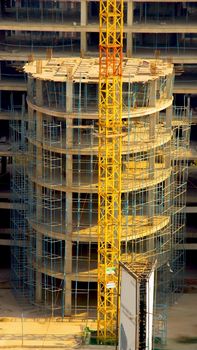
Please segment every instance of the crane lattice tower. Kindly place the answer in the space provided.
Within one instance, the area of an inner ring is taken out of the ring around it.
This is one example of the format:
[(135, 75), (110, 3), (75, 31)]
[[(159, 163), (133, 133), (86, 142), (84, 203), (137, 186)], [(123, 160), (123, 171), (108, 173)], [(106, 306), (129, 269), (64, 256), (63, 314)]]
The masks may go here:
[(98, 199), (98, 302), (98, 337), (103, 340), (116, 338), (117, 301), (118, 293), (118, 266), (120, 258), (121, 224), (121, 151), (122, 147), (121, 143), (122, 127), (122, 71), (123, 49), (123, 1), (110, 0), (106, 1), (100, 1), (100, 29), (99, 52), (99, 153)]

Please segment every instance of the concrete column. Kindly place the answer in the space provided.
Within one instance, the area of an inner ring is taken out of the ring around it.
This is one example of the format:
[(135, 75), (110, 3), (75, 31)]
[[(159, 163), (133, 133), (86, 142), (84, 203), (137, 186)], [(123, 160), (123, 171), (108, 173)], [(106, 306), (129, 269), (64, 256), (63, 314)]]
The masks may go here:
[(28, 78), (27, 85), (27, 94), (28, 100), (29, 98), (32, 102), (33, 96), (33, 79)]
[(44, 5), (43, 1), (40, 1), (39, 5), (41, 16), (41, 20), (43, 20), (44, 9)]
[[(67, 80), (66, 87), (66, 111), (67, 113), (72, 112), (73, 108), (73, 83), (70, 79), (68, 82)], [(71, 72), (70, 73), (71, 75)]]
[(18, 0), (16, 0), (15, 4), (16, 10), (16, 19), (18, 20), (19, 19), (19, 15), (18, 10), (19, 12), (20, 5)]
[(156, 80), (152, 80), (150, 83), (150, 90), (149, 103), (149, 107), (155, 107), (156, 105), (156, 94), (157, 82)]
[(36, 81), (36, 104), (39, 106), (43, 106), (43, 98), (42, 83), (43, 83), (42, 80), (38, 79)]
[[(186, 101), (187, 111), (186, 113), (187, 119), (190, 123), (191, 121), (190, 117), (191, 107), (191, 96), (192, 95), (188, 94), (184, 97), (186, 97)], [(184, 125), (183, 128), (183, 136), (185, 140), (187, 146), (189, 146), (190, 134), (190, 128), (188, 128), (188, 125)]]
[(141, 23), (143, 16), (144, 18), (143, 13), (143, 3), (140, 2), (139, 4), (140, 6), (140, 21)]
[(177, 18), (181, 17), (182, 7), (182, 3), (178, 4), (175, 3), (174, 6), (176, 6), (176, 10), (175, 15), (176, 13)]
[(170, 75), (167, 76), (166, 89), (166, 98), (168, 99), (172, 98), (173, 82), (173, 75), (168, 74)]
[(87, 51), (87, 33), (85, 32), (81, 32), (81, 37), (80, 46), (81, 56), (83, 57), (84, 55)]
[(87, 24), (87, 4), (86, 0), (81, 0), (81, 26), (86, 26)]
[[(41, 233), (37, 232), (36, 235), (36, 263), (37, 267), (36, 274), (36, 302), (41, 302), (42, 298), (42, 275), (40, 271), (39, 270), (39, 266), (43, 265), (42, 264), (42, 237)], [(42, 216), (42, 188), (40, 185), (36, 184), (36, 220), (38, 224), (41, 222)], [(42, 151), (41, 147), (37, 147), (36, 154), (36, 177), (37, 179), (41, 177), (42, 177)], [(40, 143), (42, 139), (42, 113), (38, 112), (36, 112), (36, 140)]]
[(132, 33), (127, 33), (127, 39), (126, 43), (127, 47), (126, 45), (127, 48), (126, 53), (127, 51), (127, 56), (128, 58), (132, 57), (133, 51), (133, 37)]
[[(2, 109), (2, 97), (1, 99), (2, 95), (2, 91), (0, 91), (0, 112)], [(0, 82), (2, 78), (1, 77), (1, 61), (0, 64)]]
[[(155, 114), (150, 115), (149, 132), (149, 138), (151, 142), (152, 145), (155, 140), (155, 132), (157, 116), (157, 113), (153, 113)], [(154, 167), (155, 162), (153, 158), (155, 157), (151, 157), (150, 164), (151, 162), (152, 167)], [(150, 154), (152, 151), (154, 155), (155, 152), (155, 149), (153, 148), (154, 149), (150, 150)]]
[[(165, 194), (164, 192), (165, 200), (165, 211), (168, 211), (170, 204), (170, 200), (171, 190), (170, 183), (171, 181), (169, 177), (165, 182)], [(166, 129), (167, 129), (169, 133), (171, 133), (171, 129), (172, 119), (173, 108), (172, 105), (166, 109)], [(170, 168), (171, 164), (171, 159), (170, 154), (171, 150), (171, 146), (170, 141), (166, 146), (165, 163), (165, 168), (168, 169)]]
[(134, 8), (133, 4), (133, 0), (128, 0), (127, 5), (127, 24), (128, 26), (132, 26), (133, 24), (133, 12)]
[(166, 109), (166, 128), (171, 129), (172, 117), (173, 112), (173, 108), (172, 105)]
[[(66, 195), (66, 229), (65, 252), (65, 259), (64, 263), (65, 279), (65, 300), (64, 298), (65, 315), (71, 315), (72, 299), (72, 283), (71, 279), (72, 269), (72, 217), (73, 210), (72, 201), (72, 194), (71, 190), (73, 177), (73, 170), (72, 172), (73, 162), (72, 155), (66, 155), (66, 185), (68, 189)], [(73, 89), (73, 81), (67, 81), (66, 92), (66, 113), (72, 112), (73, 107), (72, 103)], [(66, 134), (66, 144), (70, 147), (72, 146), (73, 134), (73, 119), (68, 117), (66, 121), (66, 127), (67, 125)]]
[[(81, 0), (81, 26), (86, 26), (87, 24), (87, 4), (86, 0)], [(87, 50), (87, 39), (86, 32), (81, 32), (81, 37), (80, 46), (81, 56), (83, 57), (84, 54)]]
[[(155, 186), (152, 186), (148, 188), (148, 211), (147, 209), (148, 217), (148, 224), (150, 225), (154, 225), (154, 221), (153, 218), (155, 214)], [(151, 115), (150, 114), (149, 131), (149, 138), (151, 146), (154, 143), (155, 139), (155, 130), (156, 126), (157, 114), (155, 113)], [(152, 179), (153, 181), (155, 174), (155, 148), (152, 148), (149, 152), (149, 177), (150, 181)], [(154, 246), (154, 236), (152, 235), (148, 238), (147, 247), (148, 251), (153, 251), (155, 247)]]
[(133, 4), (133, 0), (128, 0), (127, 5), (127, 26), (130, 27), (129, 30), (129, 32), (127, 32), (127, 57), (131, 57), (133, 52), (133, 40), (132, 29), (131, 27), (133, 26), (133, 12), (134, 8)]
[[(154, 187), (148, 189), (148, 199), (149, 203), (148, 212), (150, 224), (153, 224), (153, 217), (155, 212), (154, 209), (155, 191)], [(149, 131), (149, 136), (151, 146), (154, 143), (155, 139), (156, 118), (156, 113), (155, 113), (150, 116)], [(149, 160), (149, 167), (150, 171), (149, 175), (149, 179), (154, 179), (155, 171), (155, 148), (152, 148), (149, 152), (150, 155)]]
[(5, 174), (7, 171), (7, 157), (5, 156), (6, 157), (2, 156), (1, 161), (1, 174)]
[[(171, 182), (170, 178), (169, 178), (165, 180), (165, 194), (164, 192), (165, 200), (165, 211), (168, 211), (170, 204), (171, 187), (170, 186)], [(171, 129), (172, 119), (173, 109), (172, 105), (166, 109), (166, 128), (169, 133), (171, 133)], [(170, 142), (165, 146), (166, 152), (164, 161), (165, 163), (165, 168), (168, 169), (170, 168), (171, 164), (171, 155), (170, 157), (171, 149), (171, 142)], [(168, 214), (169, 216), (169, 213)]]

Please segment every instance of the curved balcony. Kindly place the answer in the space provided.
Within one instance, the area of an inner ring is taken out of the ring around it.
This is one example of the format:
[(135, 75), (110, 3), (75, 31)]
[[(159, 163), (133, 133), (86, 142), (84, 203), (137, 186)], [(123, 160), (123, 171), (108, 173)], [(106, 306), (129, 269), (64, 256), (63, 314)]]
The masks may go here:
[[(27, 98), (27, 103), (30, 109), (37, 111), (46, 115), (55, 117), (60, 118), (65, 120), (69, 118), (69, 119), (94, 120), (98, 120), (99, 116), (98, 115), (98, 108), (96, 104), (94, 108), (87, 108), (87, 111), (80, 111), (76, 109), (67, 113), (64, 107), (62, 110), (54, 106), (48, 107), (50, 106), (41, 106), (37, 105), (35, 99)], [(144, 117), (164, 110), (172, 105), (172, 98), (163, 98), (155, 102), (155, 107), (129, 107), (124, 106), (123, 109), (122, 118), (124, 119)]]
[[(131, 216), (123, 217), (122, 222), (122, 235), (121, 239), (124, 243), (124, 241), (135, 240), (153, 235), (158, 231), (164, 228), (168, 225), (170, 221), (170, 217), (165, 215), (159, 215), (151, 217), (143, 216)], [(50, 227), (49, 231), (49, 225), (31, 220), (29, 220), (30, 227), (37, 231), (41, 235), (56, 239), (66, 240), (66, 227), (55, 226)], [(77, 230), (74, 226), (71, 235), (72, 241), (87, 242), (98, 242), (98, 225), (85, 226), (84, 222), (84, 228), (78, 228)]]
[[(80, 155), (98, 155), (98, 134), (94, 132), (94, 128), (88, 128), (87, 126), (85, 132), (77, 133), (79, 132), (73, 133), (73, 140), (69, 142), (66, 139), (66, 137), (61, 137), (61, 140), (59, 137), (51, 143), (50, 140), (45, 139), (41, 142), (30, 136), (28, 138), (29, 143), (34, 145), (39, 148), (61, 154)], [(166, 144), (171, 141), (172, 136), (172, 132), (170, 132), (162, 125), (157, 125), (154, 138), (150, 138), (149, 134), (150, 134), (148, 127), (143, 127), (140, 122), (138, 126), (132, 129), (127, 133), (123, 133), (122, 142), (122, 154), (128, 154), (142, 152), (147, 152), (151, 150), (156, 149)]]
[[(147, 189), (160, 183), (166, 180), (170, 177), (171, 173), (171, 167), (165, 168), (163, 164), (155, 163), (155, 167), (154, 172), (144, 171), (144, 163), (148, 162), (138, 162), (142, 164), (137, 167), (131, 168), (130, 166), (129, 171), (122, 172), (122, 193), (141, 190), (147, 188)], [(77, 174), (73, 176), (73, 180), (71, 186), (65, 186), (66, 178), (59, 177), (52, 179), (49, 177), (43, 177), (29, 174), (29, 179), (33, 182), (40, 186), (62, 192), (92, 193), (98, 193), (98, 182), (97, 177), (94, 173), (92, 177), (92, 181), (90, 184), (90, 176), (85, 174), (81, 174), (79, 179)]]

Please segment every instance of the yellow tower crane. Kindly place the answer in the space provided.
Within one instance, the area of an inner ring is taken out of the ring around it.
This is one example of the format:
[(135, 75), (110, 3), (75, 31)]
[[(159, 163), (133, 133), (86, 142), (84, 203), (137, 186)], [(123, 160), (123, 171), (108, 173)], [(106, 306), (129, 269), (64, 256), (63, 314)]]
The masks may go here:
[(123, 0), (100, 0), (100, 26), (99, 49), (99, 143), (98, 166), (98, 271), (98, 300), (97, 317), (98, 323), (97, 334), (99, 339), (103, 341), (116, 339), (117, 306), (118, 290), (118, 268), (120, 257), (121, 227), (121, 174), (122, 124), (122, 71), (123, 49)]

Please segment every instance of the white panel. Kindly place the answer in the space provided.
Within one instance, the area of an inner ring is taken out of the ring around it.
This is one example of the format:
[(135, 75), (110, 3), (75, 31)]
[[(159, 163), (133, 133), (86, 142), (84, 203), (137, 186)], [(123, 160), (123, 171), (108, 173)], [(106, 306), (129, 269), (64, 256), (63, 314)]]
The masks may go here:
[(153, 309), (154, 291), (154, 271), (152, 271), (147, 282), (146, 283), (146, 303), (147, 307), (146, 322), (146, 349), (148, 350), (152, 350), (152, 345), (153, 327)]
[(119, 336), (119, 350), (136, 350), (137, 348), (137, 290), (137, 283), (136, 279), (132, 276), (125, 270), (122, 268), (121, 288), (120, 293), (120, 313)]

